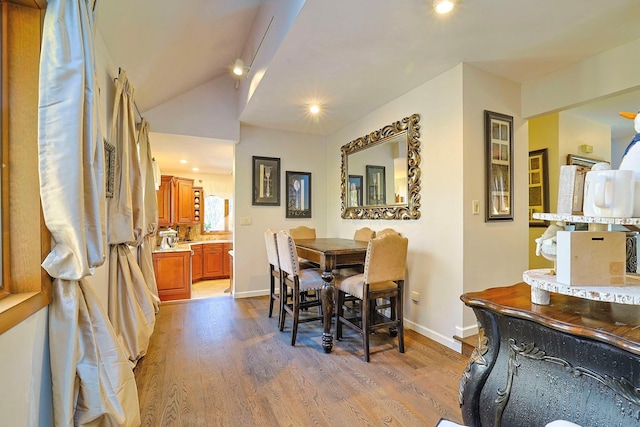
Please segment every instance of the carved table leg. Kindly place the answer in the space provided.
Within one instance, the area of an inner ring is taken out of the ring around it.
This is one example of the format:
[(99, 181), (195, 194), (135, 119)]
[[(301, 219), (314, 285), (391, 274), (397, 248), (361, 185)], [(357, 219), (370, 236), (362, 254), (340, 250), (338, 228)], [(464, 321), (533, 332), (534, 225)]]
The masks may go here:
[(331, 325), (334, 309), (334, 295), (335, 289), (333, 285), (333, 281), (334, 277), (331, 271), (324, 271), (322, 274), (322, 278), (324, 282), (321, 292), (321, 297), (323, 313), (323, 327), (322, 346), (325, 353), (329, 353), (332, 351), (333, 341), (333, 336), (331, 332)]

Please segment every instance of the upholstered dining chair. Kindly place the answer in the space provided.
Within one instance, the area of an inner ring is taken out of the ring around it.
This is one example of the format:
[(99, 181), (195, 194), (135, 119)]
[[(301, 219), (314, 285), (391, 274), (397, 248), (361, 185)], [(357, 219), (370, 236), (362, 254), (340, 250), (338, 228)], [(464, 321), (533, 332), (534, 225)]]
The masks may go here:
[[(364, 350), (364, 360), (368, 363), (370, 358), (369, 341), (369, 334), (373, 331), (383, 328), (392, 328), (397, 327), (398, 349), (400, 353), (404, 353), (403, 306), (403, 289), (406, 270), (408, 239), (394, 233), (389, 233), (381, 237), (377, 237), (369, 241), (365, 262), (364, 273), (352, 276), (336, 278), (337, 295), (335, 337), (339, 341), (342, 337), (342, 326), (346, 325), (361, 334)], [(346, 294), (361, 300), (359, 313), (354, 317), (346, 317), (344, 304)], [(390, 317), (376, 311), (372, 314), (370, 308), (377, 298), (389, 298), (391, 304)]]
[(375, 231), (367, 227), (363, 227), (355, 231), (354, 236), (354, 240), (359, 241), (363, 241), (367, 242), (373, 238), (374, 238), (376, 234)]
[[(316, 229), (304, 226), (298, 226), (300, 227), (293, 228), (289, 230), (289, 234), (291, 235), (294, 240), (299, 239), (316, 239)], [(304, 258), (299, 258), (299, 263), (302, 268), (316, 268), (320, 266), (318, 264), (308, 260)]]
[(391, 228), (387, 228), (376, 232), (376, 236), (379, 237), (386, 235), (391, 233), (400, 235), (400, 233), (395, 230)]
[(291, 315), (293, 320), (291, 346), (295, 345), (298, 327), (299, 323), (323, 320), (321, 309), (318, 315), (313, 316), (308, 313), (304, 318), (300, 317), (300, 311), (307, 311), (311, 307), (321, 307), (321, 298), (305, 299), (300, 295), (313, 291), (318, 297), (323, 286), (322, 270), (313, 268), (301, 269), (299, 265), (297, 252), (294, 240), (290, 234), (283, 230), (277, 233), (277, 246), (282, 276), (282, 289), (280, 293), (282, 299), (280, 303), (280, 331), (283, 331), (287, 312)]
[[(270, 273), (270, 296), (268, 317), (272, 317), (274, 302), (278, 300), (278, 315), (280, 318), (280, 308), (281, 300), (280, 296), (282, 291), (282, 277), (277, 249), (276, 232), (271, 229), (267, 229), (264, 234), (265, 242)], [(277, 287), (276, 284), (276, 279), (277, 281)]]

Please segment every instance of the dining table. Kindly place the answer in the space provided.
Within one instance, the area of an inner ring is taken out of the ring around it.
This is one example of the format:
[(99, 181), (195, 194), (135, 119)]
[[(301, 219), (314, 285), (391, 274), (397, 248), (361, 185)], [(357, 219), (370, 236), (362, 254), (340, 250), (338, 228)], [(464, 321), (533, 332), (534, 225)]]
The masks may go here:
[(323, 314), (323, 324), (322, 347), (325, 353), (331, 353), (333, 345), (333, 336), (331, 332), (331, 325), (334, 309), (335, 288), (333, 270), (346, 266), (364, 265), (368, 242), (342, 238), (317, 238), (313, 239), (296, 239), (295, 243), (298, 256), (317, 264), (323, 270), (322, 277), (324, 283), (321, 292), (321, 298)]

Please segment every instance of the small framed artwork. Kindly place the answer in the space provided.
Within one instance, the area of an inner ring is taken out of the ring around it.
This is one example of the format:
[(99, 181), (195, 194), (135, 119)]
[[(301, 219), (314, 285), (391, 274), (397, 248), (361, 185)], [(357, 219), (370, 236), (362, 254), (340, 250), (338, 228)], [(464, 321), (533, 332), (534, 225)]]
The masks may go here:
[(311, 173), (305, 172), (298, 172), (286, 171), (287, 204), (286, 213), (286, 218), (311, 218)]
[(359, 207), (363, 206), (363, 175), (349, 175), (348, 180), (349, 187), (348, 192), (349, 195), (348, 200), (348, 207)]
[(486, 210), (485, 221), (513, 220), (513, 117), (506, 115), (485, 110), (486, 178)]
[(366, 165), (367, 206), (376, 205), (386, 205), (386, 184), (385, 167), (383, 166)]
[(103, 143), (104, 145), (105, 166), (106, 198), (113, 198), (114, 194), (115, 165), (115, 146), (104, 139)]
[(544, 220), (534, 219), (533, 216), (534, 213), (543, 213), (549, 211), (548, 178), (548, 169), (547, 148), (529, 152), (528, 175), (529, 173), (529, 227), (541, 227), (548, 226), (548, 222)]
[(252, 182), (253, 188), (252, 205), (276, 206), (280, 206), (280, 159), (276, 158), (253, 156), (252, 159), (253, 164), (252, 173)]

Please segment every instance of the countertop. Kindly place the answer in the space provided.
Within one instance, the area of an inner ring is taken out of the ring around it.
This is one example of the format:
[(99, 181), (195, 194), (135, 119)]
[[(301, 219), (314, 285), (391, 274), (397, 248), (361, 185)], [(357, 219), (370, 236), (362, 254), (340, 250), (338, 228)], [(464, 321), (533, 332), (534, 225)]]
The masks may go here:
[(202, 240), (200, 241), (181, 241), (176, 244), (175, 247), (167, 249), (162, 249), (158, 247), (151, 252), (153, 253), (178, 252), (182, 252), (191, 251), (191, 246), (199, 244), (213, 244), (232, 243), (232, 240)]

